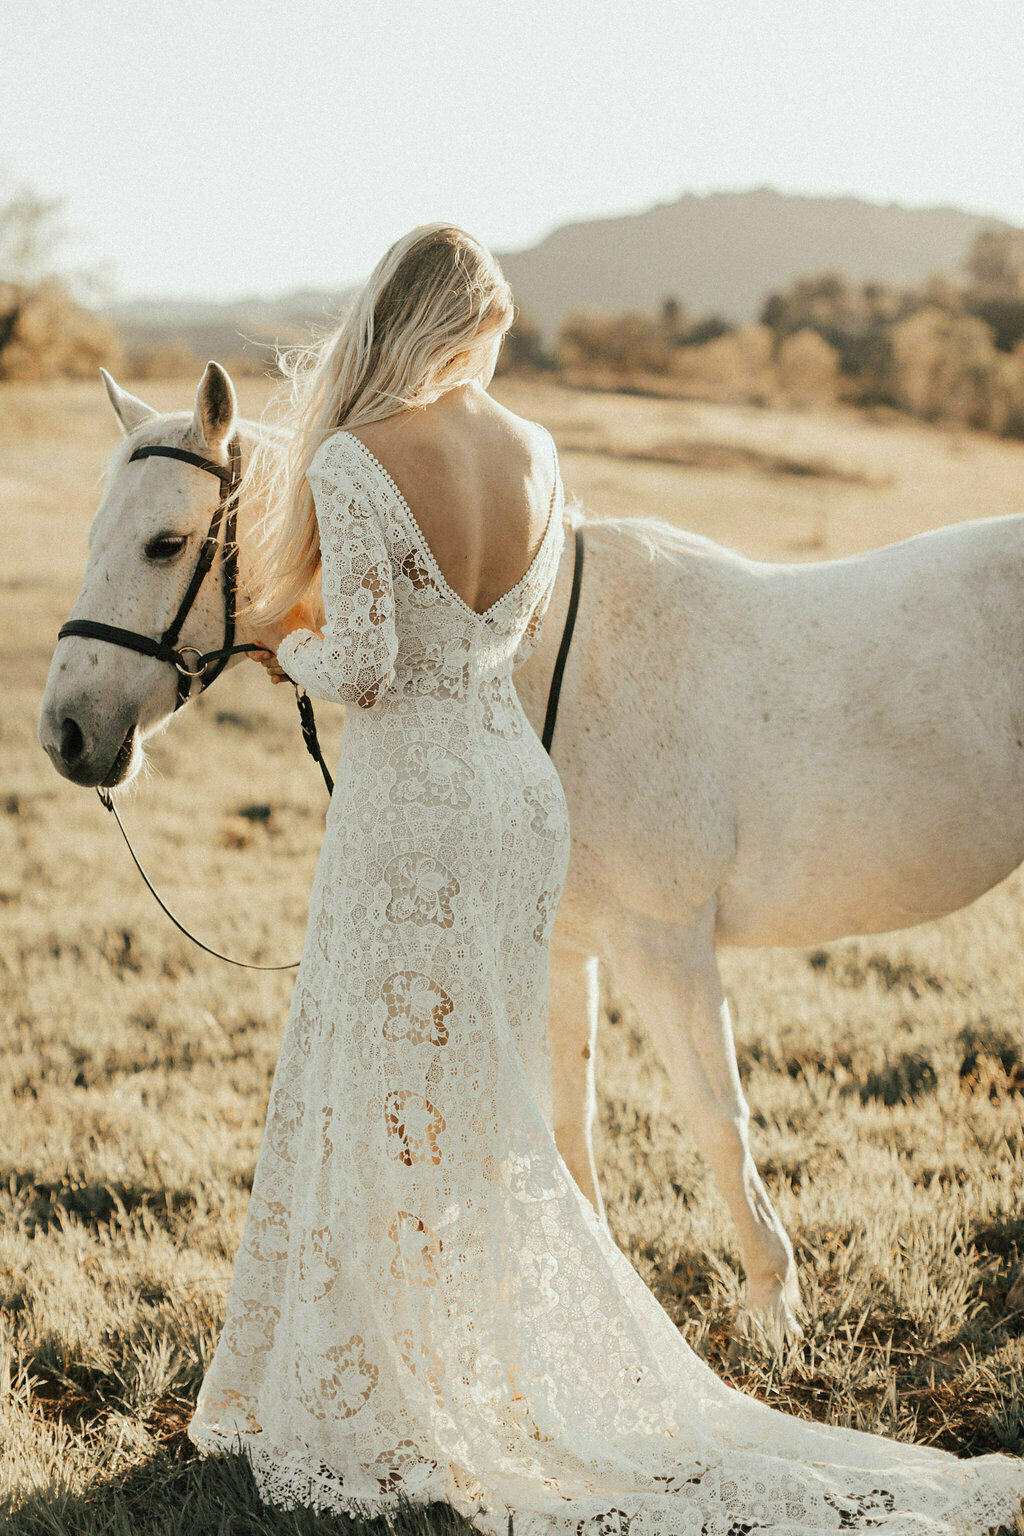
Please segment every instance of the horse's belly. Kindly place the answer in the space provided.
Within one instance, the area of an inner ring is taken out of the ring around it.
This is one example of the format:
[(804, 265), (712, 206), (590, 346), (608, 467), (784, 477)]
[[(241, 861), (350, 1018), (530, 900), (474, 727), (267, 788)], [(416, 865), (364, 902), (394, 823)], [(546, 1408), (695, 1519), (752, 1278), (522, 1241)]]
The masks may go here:
[(841, 810), (827, 806), (799, 806), (781, 821), (740, 837), (736, 860), (719, 890), (717, 936), (722, 944), (800, 946), (852, 935), (887, 932), (919, 924), (964, 908), (1013, 872), (1024, 857), (1024, 781), (1019, 774), (1001, 774), (970, 782), (943, 778), (914, 775), (900, 789), (891, 775), (869, 804), (857, 802)]
[(854, 936), (894, 932), (940, 918), (975, 901), (1016, 866), (990, 879), (960, 886), (955, 892), (950, 890), (929, 906), (921, 888), (880, 890), (877, 886), (861, 891), (848, 888), (828, 890), (819, 885), (802, 900), (798, 895), (791, 901), (753, 901), (726, 888), (720, 894), (715, 933), (716, 944), (738, 947), (800, 947)]

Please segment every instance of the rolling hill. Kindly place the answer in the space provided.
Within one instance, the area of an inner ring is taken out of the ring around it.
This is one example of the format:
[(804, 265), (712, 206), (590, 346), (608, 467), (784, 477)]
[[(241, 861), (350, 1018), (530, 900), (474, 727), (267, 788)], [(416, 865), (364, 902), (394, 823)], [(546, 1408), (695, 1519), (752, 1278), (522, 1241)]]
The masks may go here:
[(809, 274), (835, 269), (858, 281), (877, 279), (897, 286), (914, 284), (935, 273), (955, 274), (962, 266), (973, 239), (982, 228), (1005, 227), (1000, 221), (950, 208), (911, 210), (896, 204), (881, 205), (850, 197), (805, 197), (766, 189), (687, 196), (633, 215), (570, 224), (555, 230), (535, 247), (501, 258), (519, 304), (549, 336), (570, 309), (620, 311), (651, 309), (667, 296), (677, 297), (694, 317), (715, 313), (734, 323), (754, 319), (766, 294)]
[[(501, 255), (519, 306), (552, 341), (562, 318), (571, 310), (627, 311), (653, 308), (669, 295), (679, 299), (693, 317), (715, 313), (734, 323), (754, 319), (766, 294), (804, 275), (833, 269), (861, 281), (876, 279), (898, 286), (915, 284), (933, 273), (957, 274), (979, 230), (1008, 227), (1001, 221), (953, 208), (912, 209), (847, 197), (802, 197), (767, 189), (690, 195), (634, 214), (579, 222), (559, 227), (532, 248)], [(121, 327), (129, 347), (182, 340), (201, 353), (236, 354), (247, 348), (304, 338), (344, 302), (345, 289), (301, 291), (272, 299), (252, 297), (228, 304), (186, 300), (137, 300), (106, 311)]]

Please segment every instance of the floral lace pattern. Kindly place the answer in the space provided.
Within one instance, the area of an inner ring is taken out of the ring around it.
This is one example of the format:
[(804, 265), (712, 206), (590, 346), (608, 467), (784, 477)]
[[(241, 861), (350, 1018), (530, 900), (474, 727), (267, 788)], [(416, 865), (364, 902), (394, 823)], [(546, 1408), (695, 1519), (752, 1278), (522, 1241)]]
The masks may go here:
[(494, 1536), (550, 1536), (794, 1536), (848, 1530), (947, 1536), (1010, 1521), (1024, 1489), (1024, 1467), (1005, 1456), (962, 1462), (941, 1452), (788, 1418), (724, 1386), (693, 1353), (600, 1224), (567, 1172), (553, 1140), (547, 1031), (548, 943), (567, 863), (568, 833), (562, 786), (516, 699), (511, 673), (538, 641), (563, 542), (559, 487), (539, 552), (519, 583), (482, 616), (452, 594), (398, 488), (358, 439), (340, 431), (323, 446), (310, 469), (323, 552), (324, 635), (292, 634), (278, 651), (284, 669), (312, 693), (353, 704), (312, 897), (308, 936), (277, 1071), (222, 1336), (189, 1431), (204, 1450), (245, 1449), (266, 1500), (342, 1512), (445, 1499)]

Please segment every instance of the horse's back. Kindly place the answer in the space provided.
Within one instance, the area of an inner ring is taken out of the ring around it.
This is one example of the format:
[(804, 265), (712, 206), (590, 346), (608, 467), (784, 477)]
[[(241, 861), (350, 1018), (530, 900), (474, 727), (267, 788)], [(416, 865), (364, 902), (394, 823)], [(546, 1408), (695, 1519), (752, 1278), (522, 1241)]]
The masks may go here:
[(1024, 518), (1012, 517), (958, 525), (846, 560), (779, 569), (767, 586), (772, 599), (757, 606), (760, 686), (736, 691), (742, 713), (729, 721), (733, 748), (762, 765), (737, 777), (737, 861), (720, 894), (719, 923), (723, 939), (747, 943), (798, 943), (910, 925), (964, 906), (1012, 871), (1024, 854)]
[[(555, 755), (570, 800), (576, 867), (588, 884), (586, 899), (676, 922), (715, 899), (723, 942), (803, 944), (839, 934), (905, 926), (966, 904), (1014, 868), (1024, 849), (1024, 517), (962, 524), (844, 560), (781, 567), (747, 560), (702, 539), (648, 522), (588, 523), (584, 599), (561, 706)], [(555, 623), (536, 662), (537, 677), (548, 676), (559, 636)]]

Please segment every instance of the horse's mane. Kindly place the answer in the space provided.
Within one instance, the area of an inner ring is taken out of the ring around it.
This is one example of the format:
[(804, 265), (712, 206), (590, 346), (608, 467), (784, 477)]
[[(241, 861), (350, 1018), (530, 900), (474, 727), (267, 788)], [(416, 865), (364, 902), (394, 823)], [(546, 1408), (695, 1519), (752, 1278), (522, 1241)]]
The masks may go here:
[(595, 537), (601, 542), (614, 544), (630, 553), (640, 553), (652, 562), (663, 559), (679, 565), (685, 560), (709, 558), (739, 560), (743, 557), (705, 537), (676, 527), (660, 519), (645, 517), (588, 518), (584, 514), (578, 501), (568, 510), (572, 527), (583, 525), (589, 537)]

